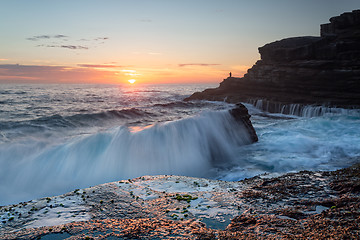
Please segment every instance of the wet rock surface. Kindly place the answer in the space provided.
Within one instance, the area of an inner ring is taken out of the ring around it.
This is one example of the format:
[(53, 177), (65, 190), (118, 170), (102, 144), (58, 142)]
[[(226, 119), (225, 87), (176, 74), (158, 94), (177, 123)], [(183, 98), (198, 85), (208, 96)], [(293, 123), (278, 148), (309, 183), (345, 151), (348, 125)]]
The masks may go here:
[(200, 100), (200, 99), (232, 102), (230, 103), (247, 102), (262, 99), (274, 103), (288, 104), (321, 105), (348, 108), (360, 108), (360, 10), (355, 10), (330, 19), (330, 23), (321, 25), (321, 37), (310, 36), (289, 38), (267, 44), (259, 49), (262, 58), (241, 78), (230, 77), (221, 82), (219, 87), (195, 93), (185, 100)]
[(357, 239), (360, 235), (360, 164), (348, 168), (330, 172), (318, 172), (304, 171), (286, 174), (278, 177), (271, 177), (266, 174), (238, 182), (229, 182), (178, 176), (146, 176), (130, 180), (110, 183), (75, 191), (59, 196), (41, 199), (0, 208), (1, 223), (0, 239), (152, 239), (156, 238), (165, 239), (316, 239)]
[(250, 136), (251, 140), (252, 143), (258, 141), (258, 138), (255, 130), (250, 120), (250, 116), (246, 107), (242, 104), (238, 103), (235, 108), (230, 110), (231, 115), (239, 122), (245, 127)]

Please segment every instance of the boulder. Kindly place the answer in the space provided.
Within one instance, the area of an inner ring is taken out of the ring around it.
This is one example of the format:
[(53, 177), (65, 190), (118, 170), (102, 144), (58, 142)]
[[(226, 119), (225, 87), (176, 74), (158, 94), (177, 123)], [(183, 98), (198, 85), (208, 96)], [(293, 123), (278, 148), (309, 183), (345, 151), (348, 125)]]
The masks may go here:
[(230, 110), (230, 114), (240, 123), (243, 124), (243, 125), (248, 132), (252, 143), (258, 141), (258, 137), (254, 128), (250, 120), (251, 115), (249, 115), (247, 108), (242, 104), (238, 103), (237, 105), (236, 103), (236, 107)]

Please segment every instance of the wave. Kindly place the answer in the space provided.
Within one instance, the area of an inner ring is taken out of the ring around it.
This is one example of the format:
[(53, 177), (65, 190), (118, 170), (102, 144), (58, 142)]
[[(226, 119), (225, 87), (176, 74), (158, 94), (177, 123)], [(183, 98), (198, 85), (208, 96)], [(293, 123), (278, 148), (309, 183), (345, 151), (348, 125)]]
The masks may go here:
[(7, 130), (21, 128), (25, 129), (26, 128), (37, 130), (52, 128), (68, 128), (85, 126), (94, 125), (97, 121), (100, 125), (104, 121), (108, 120), (119, 119), (136, 119), (144, 117), (151, 117), (156, 115), (154, 113), (150, 113), (146, 111), (134, 108), (129, 109), (117, 110), (112, 110), (94, 113), (85, 113), (77, 114), (69, 116), (64, 116), (57, 114), (45, 117), (24, 121), (8, 121), (0, 122), (0, 130)]
[[(175, 108), (187, 108), (198, 107), (196, 108), (208, 106), (209, 104), (208, 102), (202, 101), (193, 102), (187, 101), (173, 101), (173, 102), (158, 104), (154, 104), (153, 107), (170, 108), (170, 109)], [(217, 103), (216, 101), (215, 103)]]
[(146, 111), (135, 108), (129, 108), (131, 109), (115, 110), (111, 110), (103, 112), (87, 114), (78, 114), (68, 117), (64, 117), (67, 119), (73, 121), (82, 121), (87, 120), (85, 121), (94, 120), (101, 120), (117, 118), (126, 119), (132, 119), (134, 118), (154, 116), (154, 113), (150, 113)]
[(29, 93), (24, 91), (7, 90), (0, 90), (0, 95), (8, 95), (12, 94), (17, 95), (23, 95)]
[(159, 104), (154, 104), (153, 107), (172, 108), (185, 108), (189, 107), (194, 106), (194, 104), (190, 102), (180, 101), (176, 101), (174, 102)]
[(334, 107), (322, 106), (309, 105), (297, 104), (285, 104), (263, 100), (250, 100), (248, 102), (257, 108), (264, 111), (271, 113), (278, 113), (282, 114), (289, 115), (304, 117), (317, 117), (324, 116), (339, 115), (360, 116), (360, 109), (347, 109)]
[[(220, 167), (236, 158), (238, 147), (251, 142), (251, 138), (242, 123), (236, 121), (228, 111), (208, 112), (195, 117), (172, 122), (158, 124), (134, 133), (124, 126), (92, 135), (74, 138), (62, 143), (57, 139), (42, 141), (31, 140), (17, 144), (5, 145), (0, 145), (0, 190), (1, 194), (0, 199), (1, 203), (27, 199), (66, 192), (76, 188), (117, 180), (131, 178), (143, 175), (170, 174), (205, 177), (209, 175), (212, 169), (216, 166)], [(131, 110), (132, 114), (142, 114), (142, 112)]]

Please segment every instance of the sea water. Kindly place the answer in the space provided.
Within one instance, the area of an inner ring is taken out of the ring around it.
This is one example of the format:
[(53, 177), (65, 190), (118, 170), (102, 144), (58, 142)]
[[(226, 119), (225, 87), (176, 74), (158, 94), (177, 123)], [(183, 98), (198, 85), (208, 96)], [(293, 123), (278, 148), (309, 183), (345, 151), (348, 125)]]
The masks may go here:
[[(137, 177), (145, 175), (172, 174), (235, 181), (265, 173), (276, 175), (298, 170), (332, 170), (350, 165), (360, 159), (360, 110), (331, 109), (315, 107), (307, 107), (302, 111), (289, 111), (286, 113), (268, 113), (260, 101), (252, 104), (245, 103), (251, 115), (251, 120), (257, 132), (259, 139), (258, 143), (249, 144), (249, 137), (227, 111), (235, 106), (224, 102), (197, 101), (184, 103), (183, 99), (193, 93), (216, 85), (197, 84), (179, 85), (24, 85), (1, 84), (0, 89), (0, 205), (15, 203), (41, 197), (56, 195), (73, 190), (107, 182)], [(299, 109), (296, 105), (288, 109)]]

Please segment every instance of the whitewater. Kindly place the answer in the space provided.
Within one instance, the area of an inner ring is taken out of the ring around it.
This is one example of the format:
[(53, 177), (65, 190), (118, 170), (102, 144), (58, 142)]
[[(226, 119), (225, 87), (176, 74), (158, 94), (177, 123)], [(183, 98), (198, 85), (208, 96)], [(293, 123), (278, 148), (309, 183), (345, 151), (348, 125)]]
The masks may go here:
[(197, 101), (188, 103), (182, 100), (194, 92), (217, 86), (206, 84), (159, 85), (76, 85), (1, 84), (0, 89), (0, 206), (58, 194), (103, 183), (148, 175), (168, 174), (190, 176), (231, 181), (235, 181), (261, 174), (274, 176), (288, 172), (304, 170), (333, 170), (351, 165), (360, 159), (360, 109), (349, 109), (328, 108), (321, 106), (312, 106), (302, 107), (298, 105), (278, 106), (276, 112), (268, 113), (267, 101), (256, 101), (244, 103), (252, 116), (251, 120), (260, 140), (256, 143), (249, 145), (249, 137), (227, 111), (235, 106), (224, 102)]

